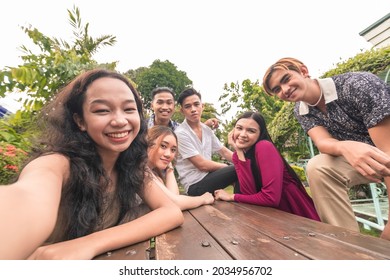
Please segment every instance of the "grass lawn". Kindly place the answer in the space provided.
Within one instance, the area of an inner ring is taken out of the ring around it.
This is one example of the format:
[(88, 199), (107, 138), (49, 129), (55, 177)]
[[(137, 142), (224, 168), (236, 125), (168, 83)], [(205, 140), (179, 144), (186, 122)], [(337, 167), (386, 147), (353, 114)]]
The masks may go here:
[(227, 191), (229, 194), (233, 194), (234, 189), (232, 185), (231, 185), (225, 188), (226, 193)]

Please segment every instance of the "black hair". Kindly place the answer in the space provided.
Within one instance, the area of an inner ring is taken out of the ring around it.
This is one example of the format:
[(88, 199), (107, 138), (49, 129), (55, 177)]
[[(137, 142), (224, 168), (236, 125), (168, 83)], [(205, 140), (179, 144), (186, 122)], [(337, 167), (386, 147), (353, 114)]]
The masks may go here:
[(201, 94), (198, 92), (193, 88), (188, 88), (184, 90), (180, 93), (180, 94), (178, 98), (178, 102), (181, 106), (184, 101), (184, 99), (188, 97), (193, 95), (197, 95), (201, 101)]
[(169, 87), (156, 87), (158, 88), (154, 88), (151, 92), (151, 99), (153, 100), (156, 94), (163, 92), (168, 92), (172, 95), (174, 100), (175, 100), (175, 93), (173, 89)]

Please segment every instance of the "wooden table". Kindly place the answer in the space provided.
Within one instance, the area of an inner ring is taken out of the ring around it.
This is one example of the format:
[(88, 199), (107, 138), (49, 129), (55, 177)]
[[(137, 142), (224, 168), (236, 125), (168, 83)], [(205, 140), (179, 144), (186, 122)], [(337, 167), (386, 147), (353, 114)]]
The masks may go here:
[(144, 242), (102, 255), (94, 259), (147, 259), (170, 260), (217, 260), (230, 259), (247, 260), (324, 259), (337, 260), (378, 259), (390, 259), (390, 241), (350, 231), (346, 229), (318, 222), (271, 208), (252, 205), (218, 201), (211, 205), (202, 206), (192, 210), (184, 211), (185, 222), (182, 226), (156, 237), (155, 248), (151, 250), (149, 242)]

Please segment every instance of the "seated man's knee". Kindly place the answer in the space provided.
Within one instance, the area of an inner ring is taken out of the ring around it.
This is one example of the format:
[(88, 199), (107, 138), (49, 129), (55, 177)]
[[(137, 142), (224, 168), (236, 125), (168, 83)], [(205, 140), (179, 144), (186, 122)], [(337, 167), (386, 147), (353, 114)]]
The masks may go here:
[(324, 171), (329, 170), (334, 166), (334, 162), (333, 161), (334, 157), (324, 154), (319, 154), (309, 160), (306, 167), (306, 172), (310, 178), (310, 174), (315, 174), (324, 173)]
[(201, 193), (199, 188), (196, 186), (192, 186), (188, 188), (187, 194), (190, 196), (198, 196), (204, 193)]

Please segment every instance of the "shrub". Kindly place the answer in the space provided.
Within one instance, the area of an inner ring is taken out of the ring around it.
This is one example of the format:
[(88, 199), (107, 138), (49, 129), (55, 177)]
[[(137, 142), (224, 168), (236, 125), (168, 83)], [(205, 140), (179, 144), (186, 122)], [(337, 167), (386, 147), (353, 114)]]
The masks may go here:
[(291, 166), (300, 179), (304, 185), (307, 185), (307, 180), (304, 168), (296, 165), (291, 165)]
[(19, 148), (17, 148), (13, 145), (8, 143), (0, 142), (0, 184), (8, 184), (15, 178), (19, 171), (21, 167), (23, 162), (27, 156), (27, 152)]

